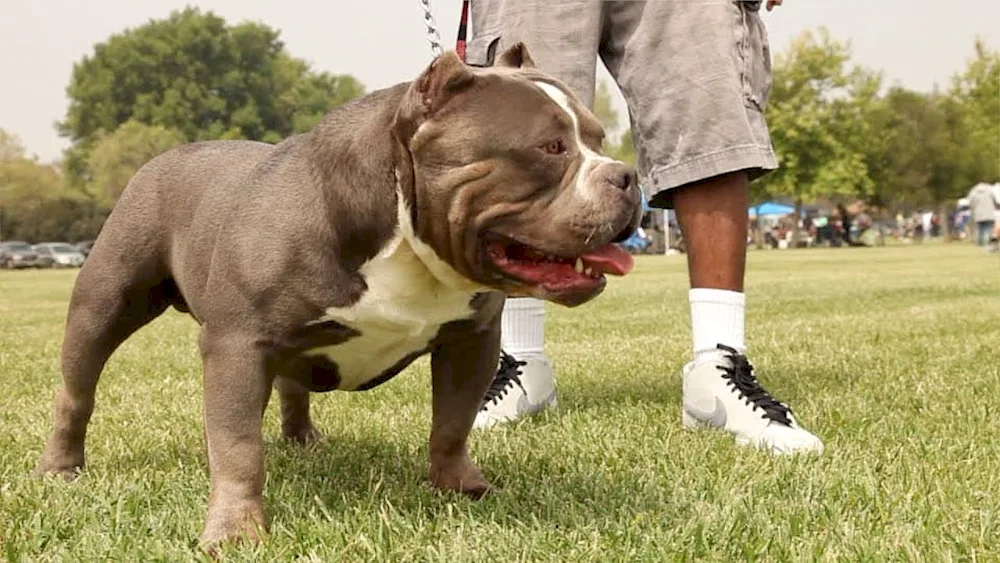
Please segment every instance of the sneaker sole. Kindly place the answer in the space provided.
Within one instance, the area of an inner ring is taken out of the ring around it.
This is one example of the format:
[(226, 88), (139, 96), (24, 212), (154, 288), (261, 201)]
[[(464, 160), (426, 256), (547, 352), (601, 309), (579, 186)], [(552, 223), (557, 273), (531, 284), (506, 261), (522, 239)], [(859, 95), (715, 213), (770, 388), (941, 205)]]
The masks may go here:
[(795, 449), (787, 451), (765, 443), (757, 443), (743, 436), (738, 435), (723, 428), (698, 420), (693, 417), (682, 407), (682, 427), (687, 430), (702, 430), (706, 429), (717, 430), (725, 430), (734, 440), (738, 446), (753, 448), (767, 452), (774, 456), (820, 454), (824, 451), (824, 447), (822, 444), (816, 447)]
[(508, 418), (486, 418), (483, 422), (479, 422), (478, 416), (472, 427), (473, 430), (482, 429), (487, 429), (517, 421), (528, 417), (536, 415), (547, 409), (556, 409), (558, 406), (558, 401), (555, 393), (553, 393), (550, 400), (545, 401), (536, 407), (517, 416)]

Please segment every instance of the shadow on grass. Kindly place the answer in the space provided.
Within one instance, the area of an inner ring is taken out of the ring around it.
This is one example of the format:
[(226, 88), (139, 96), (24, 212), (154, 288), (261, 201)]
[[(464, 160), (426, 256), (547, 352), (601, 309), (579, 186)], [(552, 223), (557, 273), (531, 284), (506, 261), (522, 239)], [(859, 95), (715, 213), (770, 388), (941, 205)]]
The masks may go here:
[[(667, 508), (672, 512), (671, 520), (683, 518), (693, 510), (685, 495), (674, 496), (670, 469), (655, 475), (638, 459), (628, 459), (632, 455), (645, 456), (641, 451), (617, 451), (612, 462), (587, 445), (571, 453), (552, 441), (549, 448), (504, 452), (495, 442), (473, 435), (470, 441), (473, 457), (497, 490), (477, 502), (458, 494), (435, 491), (427, 479), (428, 455), (424, 440), (330, 436), (321, 444), (305, 447), (274, 441), (268, 445), (268, 482), (265, 502), (273, 525), (288, 530), (301, 530), (307, 522), (338, 521), (359, 514), (379, 514), (389, 505), (391, 513), (420, 528), (440, 519), (498, 523), (505, 526), (543, 522), (552, 528), (588, 528), (597, 523), (631, 518), (638, 513), (656, 513)], [(548, 432), (544, 419), (520, 424), (516, 432)], [(635, 404), (635, 397), (625, 396), (622, 400)]]

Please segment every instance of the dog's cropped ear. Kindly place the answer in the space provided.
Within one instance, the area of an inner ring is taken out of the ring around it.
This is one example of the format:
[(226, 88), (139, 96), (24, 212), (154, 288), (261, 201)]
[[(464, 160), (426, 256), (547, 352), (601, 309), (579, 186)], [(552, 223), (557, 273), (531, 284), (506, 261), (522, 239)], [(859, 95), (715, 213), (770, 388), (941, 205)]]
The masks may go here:
[(418, 78), (414, 84), (415, 91), (419, 93), (421, 102), (426, 114), (432, 114), (438, 110), (448, 98), (473, 84), (475, 80), (475, 76), (471, 68), (464, 64), (455, 52), (448, 51), (436, 58)]
[(394, 137), (404, 147), (412, 147), (413, 138), (420, 126), (435, 116), (453, 97), (474, 85), (477, 78), (472, 68), (464, 64), (454, 52), (449, 51), (435, 58), (419, 77), (412, 82), (397, 111), (392, 128)]
[(518, 42), (500, 54), (496, 62), (496, 66), (502, 67), (519, 68), (537, 68), (528, 51), (526, 45), (522, 42)]

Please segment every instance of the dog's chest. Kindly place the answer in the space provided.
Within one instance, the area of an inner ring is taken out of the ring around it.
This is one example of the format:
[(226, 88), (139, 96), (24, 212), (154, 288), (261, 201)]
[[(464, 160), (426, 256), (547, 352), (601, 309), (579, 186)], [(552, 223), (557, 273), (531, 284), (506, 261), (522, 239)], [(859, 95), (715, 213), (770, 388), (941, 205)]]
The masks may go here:
[(401, 361), (425, 350), (445, 323), (472, 317), (473, 311), (470, 304), (474, 294), (447, 286), (435, 277), (417, 255), (408, 241), (400, 236), (390, 242), (382, 252), (360, 268), (368, 288), (359, 301), (348, 307), (329, 307), (317, 323), (333, 321), (354, 330), (357, 335), (339, 344), (314, 348), (305, 352), (309, 356), (321, 355), (336, 365), (337, 390), (354, 390), (394, 374), (394, 370)]

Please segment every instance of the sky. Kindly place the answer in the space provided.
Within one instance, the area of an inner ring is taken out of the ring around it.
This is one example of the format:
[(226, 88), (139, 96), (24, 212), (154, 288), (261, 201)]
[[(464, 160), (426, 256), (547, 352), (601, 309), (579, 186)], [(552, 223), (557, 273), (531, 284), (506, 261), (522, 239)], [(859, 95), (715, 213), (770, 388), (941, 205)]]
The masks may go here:
[[(115, 0), (0, 0), (3, 6), (0, 22), (0, 127), (21, 137), (29, 152), (45, 160), (56, 159), (68, 144), (53, 127), (67, 111), (66, 89), (74, 62), (93, 51), (93, 45), (128, 27), (135, 27), (188, 5), (215, 12), (232, 23), (248, 20), (260, 22), (279, 30), (290, 54), (308, 61), (317, 70), (354, 75), (371, 90), (414, 79), (431, 59), (419, 0)], [(948, 83), (950, 76), (962, 70), (972, 53), (975, 36), (981, 36), (991, 48), (1000, 48), (1000, 3), (993, 0), (785, 0), (784, 5), (763, 14), (774, 53), (784, 50), (792, 38), (804, 30), (827, 26), (835, 38), (850, 41), (856, 62), (883, 71), (887, 81), (925, 92)], [(430, 0), (445, 46), (453, 47), (462, 0)], [(624, 119), (624, 105), (616, 95), (616, 104)], [(698, 0), (649, 0), (656, 1), (694, 2)]]

